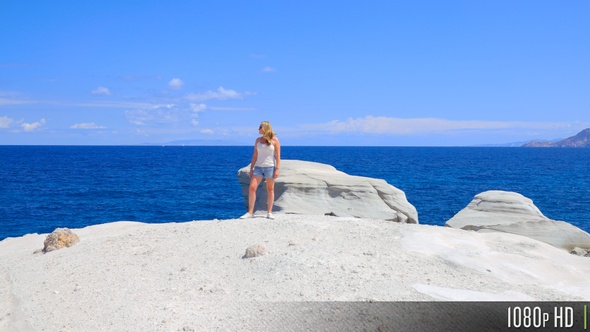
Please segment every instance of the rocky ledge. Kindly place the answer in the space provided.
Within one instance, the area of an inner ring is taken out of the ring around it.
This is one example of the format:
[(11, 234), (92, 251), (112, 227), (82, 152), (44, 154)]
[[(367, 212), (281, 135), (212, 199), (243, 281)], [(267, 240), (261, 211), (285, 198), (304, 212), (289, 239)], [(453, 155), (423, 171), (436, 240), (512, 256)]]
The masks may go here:
[[(388, 220), (405, 223), (418, 223), (418, 214), (414, 206), (408, 202), (404, 192), (380, 179), (349, 175), (336, 169), (332, 165), (296, 160), (282, 160), (280, 177), (275, 180), (275, 202), (273, 210), (277, 212), (293, 214), (322, 215), (329, 215), (343, 217), (371, 218)], [(238, 178), (241, 185), (245, 204), (248, 205), (249, 173), (250, 165), (238, 170)], [(263, 183), (258, 187), (255, 211), (266, 211), (267, 193), (265, 184)]]

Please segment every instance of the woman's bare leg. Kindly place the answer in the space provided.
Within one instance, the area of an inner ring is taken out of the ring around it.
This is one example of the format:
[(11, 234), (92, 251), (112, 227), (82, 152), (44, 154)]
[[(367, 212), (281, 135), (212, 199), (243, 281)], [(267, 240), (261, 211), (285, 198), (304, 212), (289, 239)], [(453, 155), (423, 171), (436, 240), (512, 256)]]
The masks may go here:
[(249, 189), (249, 193), (248, 200), (249, 204), (248, 213), (252, 214), (253, 216), (256, 197), (256, 191), (262, 179), (262, 177), (258, 176), (253, 176), (251, 179)]
[(268, 197), (267, 203), (268, 213), (272, 213), (272, 209), (274, 202), (274, 187), (275, 179), (267, 178), (266, 181)]

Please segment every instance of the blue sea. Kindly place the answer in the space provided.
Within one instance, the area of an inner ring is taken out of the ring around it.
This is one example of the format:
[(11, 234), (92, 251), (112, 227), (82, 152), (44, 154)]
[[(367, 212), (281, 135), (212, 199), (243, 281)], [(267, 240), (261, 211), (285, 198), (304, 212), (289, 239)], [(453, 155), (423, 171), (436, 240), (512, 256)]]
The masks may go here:
[[(0, 146), (0, 240), (30, 233), (48, 233), (59, 227), (79, 228), (96, 224), (125, 220), (156, 223), (235, 218), (245, 213), (244, 203), (237, 177), (237, 170), (249, 164), (253, 148), (248, 146), (224, 147), (180, 146)], [(532, 200), (548, 218), (567, 221), (590, 233), (590, 149), (578, 148), (421, 147), (299, 147), (283, 146), (282, 158), (327, 163), (349, 174), (383, 179), (406, 193), (408, 201), (417, 207), (421, 224), (442, 225), (471, 201), (476, 194), (488, 190), (516, 191)]]

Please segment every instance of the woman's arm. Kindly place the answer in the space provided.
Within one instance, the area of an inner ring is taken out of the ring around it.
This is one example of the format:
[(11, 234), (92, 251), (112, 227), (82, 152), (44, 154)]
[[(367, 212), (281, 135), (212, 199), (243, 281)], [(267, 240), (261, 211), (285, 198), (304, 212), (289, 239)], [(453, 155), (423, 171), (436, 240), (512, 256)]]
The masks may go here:
[(276, 136), (273, 143), (275, 148), (275, 167), (274, 178), (277, 178), (279, 174), (280, 165), (281, 161), (280, 144), (280, 142), (278, 138)]
[(250, 178), (252, 178), (252, 174), (254, 166), (256, 162), (258, 156), (257, 145), (259, 138), (257, 138), (254, 145), (254, 150), (250, 166), (250, 173), (249, 171)]

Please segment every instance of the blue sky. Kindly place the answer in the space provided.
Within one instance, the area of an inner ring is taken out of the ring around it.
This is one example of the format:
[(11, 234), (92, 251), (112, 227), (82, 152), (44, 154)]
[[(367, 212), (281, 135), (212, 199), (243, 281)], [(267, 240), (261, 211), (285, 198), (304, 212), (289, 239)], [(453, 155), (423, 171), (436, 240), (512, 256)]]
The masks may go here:
[(120, 145), (192, 140), (230, 144), (252, 144), (260, 121), (271, 121), (283, 145), (344, 145), (451, 146), (493, 144), (568, 137), (590, 126), (590, 1), (265, 1), (0, 1), (0, 144), (59, 144)]

